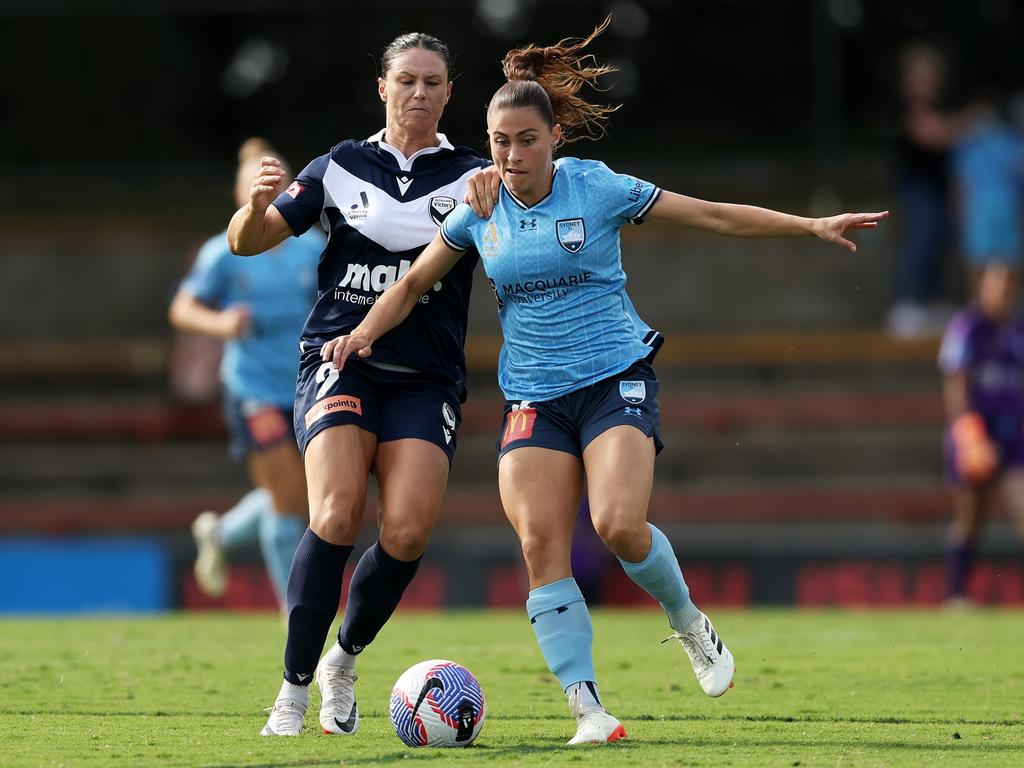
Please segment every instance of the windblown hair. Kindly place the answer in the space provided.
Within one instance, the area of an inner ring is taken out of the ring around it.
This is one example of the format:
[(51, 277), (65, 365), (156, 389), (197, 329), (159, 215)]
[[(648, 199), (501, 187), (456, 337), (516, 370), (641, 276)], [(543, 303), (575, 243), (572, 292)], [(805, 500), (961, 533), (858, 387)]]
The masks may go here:
[(593, 55), (579, 52), (608, 27), (612, 16), (608, 16), (586, 39), (566, 38), (552, 46), (540, 47), (530, 44), (508, 52), (502, 62), (503, 72), (508, 82), (495, 93), (488, 106), (488, 112), (512, 108), (531, 108), (537, 111), (550, 127), (559, 124), (562, 130), (561, 143), (569, 143), (583, 139), (597, 140), (606, 134), (605, 123), (609, 114), (617, 110), (621, 105), (603, 105), (593, 104), (576, 94), (586, 85), (599, 91), (598, 80), (602, 75), (616, 71), (614, 67), (600, 63)]
[(381, 77), (385, 77), (394, 64), (397, 57), (405, 51), (414, 48), (421, 48), (438, 54), (443, 61), (448, 72), (448, 80), (452, 80), (452, 71), (453, 59), (446, 44), (437, 38), (425, 33), (404, 33), (397, 37), (384, 49), (381, 59)]
[(238, 164), (241, 166), (251, 161), (258, 161), (265, 156), (279, 157), (277, 153), (270, 143), (264, 139), (259, 137), (254, 137), (248, 139), (241, 144), (238, 151)]

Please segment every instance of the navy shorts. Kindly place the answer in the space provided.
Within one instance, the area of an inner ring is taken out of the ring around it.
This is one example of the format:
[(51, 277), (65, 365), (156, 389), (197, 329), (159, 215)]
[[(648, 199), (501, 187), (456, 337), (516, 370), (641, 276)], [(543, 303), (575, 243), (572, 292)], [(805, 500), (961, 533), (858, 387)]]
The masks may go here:
[(318, 349), (308, 351), (303, 355), (298, 375), (294, 413), (294, 428), (300, 451), (304, 454), (310, 440), (327, 427), (352, 424), (376, 435), (378, 443), (410, 438), (425, 440), (440, 447), (452, 463), (457, 443), (457, 430), (462, 420), (458, 386), (419, 373), (385, 370), (354, 358), (349, 358), (341, 372), (321, 360)]
[(505, 401), (503, 425), (497, 444), (499, 460), (506, 452), (523, 447), (540, 447), (566, 452), (581, 458), (590, 442), (607, 430), (620, 425), (634, 426), (653, 439), (658, 453), (664, 448), (660, 433), (660, 413), (656, 398), (660, 385), (649, 362), (640, 360), (624, 371), (584, 388), (552, 400), (543, 402)]
[(294, 441), (292, 409), (258, 400), (237, 397), (226, 392), (223, 399), (223, 409), (229, 436), (229, 453), (234, 460), (241, 461), (250, 454), (268, 450), (286, 442)]

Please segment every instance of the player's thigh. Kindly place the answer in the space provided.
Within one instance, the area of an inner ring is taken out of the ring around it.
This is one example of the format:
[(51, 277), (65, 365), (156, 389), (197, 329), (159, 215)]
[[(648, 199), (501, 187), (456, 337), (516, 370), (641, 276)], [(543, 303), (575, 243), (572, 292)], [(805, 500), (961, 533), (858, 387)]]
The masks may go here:
[(377, 446), (374, 467), (379, 487), (378, 521), (381, 543), (387, 553), (401, 560), (411, 560), (422, 555), (428, 538), (436, 522), (448, 479), (449, 459), (445, 451), (434, 443), (413, 438), (380, 442)]
[(353, 424), (344, 424), (321, 430), (311, 438), (306, 448), (304, 462), (308, 490), (310, 527), (318, 536), (334, 544), (351, 544), (361, 526), (367, 491), (367, 479), (373, 462), (377, 444), (375, 435)]
[(251, 452), (246, 459), (250, 474), (255, 484), (267, 490), (271, 494), (276, 512), (280, 514), (305, 517), (307, 512), (307, 492), (304, 468), (302, 458), (295, 443), (290, 440), (268, 449)]
[(565, 578), (569, 573), (572, 534), (582, 490), (582, 463), (578, 457), (567, 452), (537, 447), (521, 447), (503, 454), (499, 463), (499, 491), (506, 514), (522, 543), (524, 555), (533, 580), (535, 572), (542, 579), (542, 573), (565, 572), (549, 579)]
[(633, 426), (621, 425), (607, 430), (591, 441), (584, 451), (589, 502), (593, 524), (600, 537), (615, 555), (632, 562), (643, 560), (650, 548), (650, 533), (647, 524), (647, 512), (653, 484), (653, 471), (655, 456), (654, 440)]

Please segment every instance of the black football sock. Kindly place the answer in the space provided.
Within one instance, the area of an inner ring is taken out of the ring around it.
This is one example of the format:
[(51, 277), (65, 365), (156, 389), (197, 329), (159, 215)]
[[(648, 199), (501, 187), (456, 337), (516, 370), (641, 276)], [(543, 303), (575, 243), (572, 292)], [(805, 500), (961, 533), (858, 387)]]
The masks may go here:
[(345, 564), (354, 547), (347, 545), (335, 545), (321, 539), (307, 528), (295, 552), (288, 580), (288, 632), (284, 656), (285, 668), (284, 677), (288, 682), (298, 685), (308, 685), (311, 681), (331, 624), (337, 613), (341, 593)]
[(397, 560), (385, 552), (378, 541), (362, 555), (355, 569), (351, 580), (343, 624), (338, 636), (339, 646), (348, 653), (357, 654), (373, 640), (395, 610), (406, 588), (415, 575), (422, 557), (410, 562)]

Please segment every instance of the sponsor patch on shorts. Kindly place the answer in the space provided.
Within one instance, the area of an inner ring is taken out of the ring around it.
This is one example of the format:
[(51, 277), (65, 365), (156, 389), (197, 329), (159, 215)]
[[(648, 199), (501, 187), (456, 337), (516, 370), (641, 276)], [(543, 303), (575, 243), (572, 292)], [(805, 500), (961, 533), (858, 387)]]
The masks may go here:
[(529, 407), (511, 410), (507, 415), (505, 428), (502, 435), (501, 448), (505, 448), (511, 442), (532, 437), (534, 425), (536, 418), (536, 408)]
[(252, 407), (248, 404), (243, 404), (242, 408), (248, 431), (255, 446), (259, 448), (269, 446), (281, 441), (290, 431), (290, 427), (279, 409), (273, 406)]
[(317, 403), (307, 411), (304, 418), (307, 430), (313, 422), (334, 412), (347, 411), (362, 415), (361, 398), (349, 395), (337, 395), (325, 399)]

